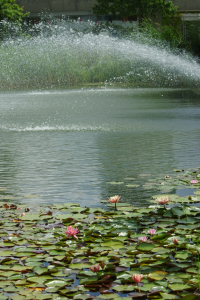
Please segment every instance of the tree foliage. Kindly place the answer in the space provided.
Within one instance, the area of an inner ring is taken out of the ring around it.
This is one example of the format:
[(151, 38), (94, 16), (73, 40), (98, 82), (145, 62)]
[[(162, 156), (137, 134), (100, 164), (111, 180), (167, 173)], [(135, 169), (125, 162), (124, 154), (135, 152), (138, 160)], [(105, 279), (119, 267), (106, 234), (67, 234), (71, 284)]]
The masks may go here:
[(172, 1), (160, 0), (97, 0), (97, 3), (93, 8), (94, 13), (98, 15), (106, 15), (110, 14), (114, 15), (118, 14), (124, 19), (128, 18), (134, 15), (136, 15), (140, 18), (147, 19), (145, 18), (151, 17), (155, 17), (159, 14), (163, 17), (171, 17), (177, 14), (177, 9), (178, 8), (173, 5)]
[(17, 22), (21, 22), (23, 17), (27, 16), (27, 14), (24, 14), (23, 11), (23, 6), (21, 9), (15, 2), (15, 0), (0, 0), (0, 21), (5, 20), (13, 21)]

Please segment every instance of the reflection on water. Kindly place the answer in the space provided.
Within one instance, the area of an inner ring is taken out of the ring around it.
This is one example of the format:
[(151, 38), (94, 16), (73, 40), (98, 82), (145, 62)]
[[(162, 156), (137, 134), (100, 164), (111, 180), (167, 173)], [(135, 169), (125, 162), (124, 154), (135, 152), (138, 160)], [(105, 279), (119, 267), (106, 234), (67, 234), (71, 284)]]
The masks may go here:
[[(85, 206), (99, 206), (102, 199), (106, 199), (114, 194), (120, 194), (125, 201), (133, 202), (140, 206), (147, 204), (153, 192), (143, 190), (141, 185), (151, 177), (155, 177), (163, 173), (169, 173), (175, 168), (186, 168), (198, 166), (200, 145), (199, 132), (200, 98), (195, 92), (189, 91), (158, 89), (153, 90), (143, 89), (118, 89), (85, 90), (76, 90), (47, 92), (11, 93), (1, 93), (0, 98), (1, 109), (0, 114), (0, 188), (7, 188), (7, 191), (0, 193), (6, 195), (15, 195), (15, 200), (24, 203), (33, 202), (38, 203), (77, 202)], [(139, 188), (127, 188), (126, 184), (140, 184)], [(110, 180), (125, 183), (116, 185), (109, 184)], [(32, 195), (39, 195), (34, 198), (24, 198), (23, 195)], [(126, 178), (137, 178), (130, 181)]]

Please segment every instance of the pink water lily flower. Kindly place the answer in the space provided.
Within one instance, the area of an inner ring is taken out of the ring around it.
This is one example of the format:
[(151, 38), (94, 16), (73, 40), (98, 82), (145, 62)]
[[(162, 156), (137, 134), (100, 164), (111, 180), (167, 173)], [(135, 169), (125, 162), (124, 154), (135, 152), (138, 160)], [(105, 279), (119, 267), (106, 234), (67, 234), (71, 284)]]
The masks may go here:
[(132, 279), (136, 282), (138, 283), (142, 281), (143, 277), (143, 274), (132, 274)]
[(147, 241), (147, 237), (143, 236), (145, 237), (140, 237), (138, 238), (140, 241), (145, 242)]
[(173, 240), (172, 240), (175, 245), (179, 244), (178, 239), (177, 238), (173, 238)]
[(100, 265), (98, 264), (94, 264), (96, 265), (92, 265), (90, 268), (91, 271), (94, 272), (98, 272), (100, 268)]
[(75, 235), (80, 232), (77, 228), (73, 228), (72, 226), (68, 226), (67, 229), (69, 231), (64, 231), (64, 234), (65, 232), (68, 236), (69, 239), (71, 236), (72, 236), (76, 238), (77, 239), (79, 238)]
[(148, 233), (152, 235), (154, 235), (156, 233), (156, 229), (149, 229)]
[(167, 196), (163, 196), (158, 198), (157, 197), (156, 202), (160, 204), (164, 204), (171, 201)]
[(198, 182), (198, 180), (191, 180), (190, 183), (193, 184), (197, 184)]
[(121, 196), (116, 195), (111, 197), (110, 197), (108, 201), (112, 203), (118, 203), (121, 197)]
[(122, 196), (116, 195), (111, 197), (110, 197), (108, 201), (111, 203), (115, 203), (115, 212), (117, 210), (116, 203), (118, 203), (121, 197)]

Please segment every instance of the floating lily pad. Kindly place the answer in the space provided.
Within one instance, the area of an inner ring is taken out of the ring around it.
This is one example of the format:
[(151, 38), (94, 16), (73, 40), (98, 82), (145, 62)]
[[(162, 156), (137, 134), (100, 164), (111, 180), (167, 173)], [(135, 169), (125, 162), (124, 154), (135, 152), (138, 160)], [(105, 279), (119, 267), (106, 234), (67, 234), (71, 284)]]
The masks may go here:
[(116, 185), (120, 185), (125, 183), (123, 182), (118, 182), (112, 181), (114, 182), (106, 182), (109, 184)]
[(140, 186), (141, 185), (133, 184), (124, 185), (127, 187), (130, 188), (135, 188)]

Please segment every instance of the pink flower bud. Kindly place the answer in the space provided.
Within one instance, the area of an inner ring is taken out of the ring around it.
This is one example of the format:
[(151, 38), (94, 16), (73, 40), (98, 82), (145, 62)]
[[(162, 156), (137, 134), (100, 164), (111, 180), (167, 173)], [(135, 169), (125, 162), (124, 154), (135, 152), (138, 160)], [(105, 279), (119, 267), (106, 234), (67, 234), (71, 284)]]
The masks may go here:
[(92, 265), (90, 268), (91, 271), (94, 272), (98, 272), (100, 268), (99, 264), (94, 264), (96, 265)]
[(102, 260), (101, 262), (101, 268), (104, 269), (105, 265), (105, 264)]
[(178, 239), (177, 238), (173, 238), (173, 240), (172, 240), (175, 245), (179, 244)]
[(145, 242), (147, 241), (147, 237), (143, 236), (145, 237), (140, 237), (138, 238), (140, 241)]
[(149, 229), (148, 233), (152, 235), (154, 235), (156, 233), (156, 229)]
[(143, 277), (143, 274), (133, 274), (132, 277), (133, 280), (138, 283), (142, 281)]

